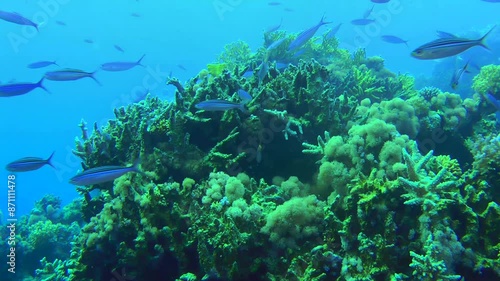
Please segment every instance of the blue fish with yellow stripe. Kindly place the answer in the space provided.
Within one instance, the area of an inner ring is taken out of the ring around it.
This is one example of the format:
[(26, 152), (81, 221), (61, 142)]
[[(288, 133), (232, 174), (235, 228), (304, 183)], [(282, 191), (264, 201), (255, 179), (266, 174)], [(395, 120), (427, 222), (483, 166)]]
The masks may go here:
[(476, 40), (464, 38), (456, 37), (440, 38), (425, 44), (415, 49), (411, 54), (415, 58), (424, 60), (437, 59), (453, 56), (461, 53), (475, 46), (480, 46), (484, 48), (489, 49), (485, 42), (488, 35), (492, 32), (495, 26), (487, 32), (484, 36)]

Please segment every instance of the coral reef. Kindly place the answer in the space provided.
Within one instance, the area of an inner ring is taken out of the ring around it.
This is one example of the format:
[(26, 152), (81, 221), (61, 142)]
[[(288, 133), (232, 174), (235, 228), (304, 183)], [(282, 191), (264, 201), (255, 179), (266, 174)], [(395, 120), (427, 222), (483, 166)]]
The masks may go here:
[[(184, 84), (171, 76), (166, 84), (176, 87), (174, 102), (151, 98), (115, 110), (115, 119), (100, 127), (95, 123), (90, 135), (83, 119), (80, 125), (82, 136), (76, 139), (74, 154), (81, 158), (83, 168), (126, 164), (140, 157), (142, 173), (127, 174), (109, 183), (77, 188), (83, 197), (62, 212), (58, 198), (48, 197), (41, 200), (30, 215), (22, 219), (19, 239), (22, 256), (30, 259), (29, 271), (41, 280), (110, 280), (118, 277), (129, 280), (345, 280), (453, 280), (482, 278), (499, 279), (500, 226), (500, 175), (499, 132), (491, 115), (492, 110), (482, 95), (496, 84), (493, 67), (484, 67), (475, 80), (477, 95), (467, 99), (436, 88), (414, 89), (414, 77), (390, 73), (381, 57), (367, 57), (363, 49), (351, 54), (339, 48), (335, 38), (307, 41), (300, 54), (287, 52), (286, 47), (296, 36), (277, 31), (264, 34), (264, 45), (254, 53), (241, 41), (228, 46), (218, 60)], [(245, 89), (253, 98), (242, 105), (247, 110), (207, 111), (197, 109), (196, 104), (213, 98), (240, 103), (239, 89)], [(279, 40), (284, 40), (276, 47), (269, 47)]]

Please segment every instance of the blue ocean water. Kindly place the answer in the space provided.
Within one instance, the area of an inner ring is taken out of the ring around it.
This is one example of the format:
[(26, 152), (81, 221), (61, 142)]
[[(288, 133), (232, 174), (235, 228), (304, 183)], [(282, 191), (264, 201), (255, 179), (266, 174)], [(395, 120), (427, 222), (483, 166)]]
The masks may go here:
[[(17, 12), (41, 24), (38, 32), (33, 28), (0, 21), (0, 83), (39, 81), (46, 71), (60, 69), (56, 66), (38, 69), (27, 69), (28, 64), (42, 60), (55, 61), (59, 66), (93, 72), (101, 85), (89, 78), (69, 82), (43, 81), (49, 92), (37, 89), (25, 95), (0, 99), (0, 165), (5, 165), (17, 159), (28, 156), (46, 158), (55, 151), (53, 162), (57, 169), (47, 166), (37, 170), (16, 174), (16, 216), (29, 214), (35, 202), (47, 194), (53, 194), (61, 198), (64, 205), (79, 196), (69, 179), (82, 169), (80, 161), (72, 152), (75, 147), (75, 137), (81, 138), (80, 121), (85, 119), (90, 135), (95, 123), (100, 127), (114, 117), (113, 109), (133, 103), (147, 88), (152, 95), (171, 100), (176, 88), (164, 84), (170, 74), (183, 82), (196, 75), (210, 63), (215, 62), (225, 45), (242, 39), (255, 51), (263, 45), (263, 30), (282, 21), (281, 31), (299, 32), (318, 22), (322, 16), (333, 24), (319, 28), (318, 35), (327, 32), (332, 25), (343, 23), (337, 35), (341, 47), (353, 51), (364, 47), (368, 56), (382, 56), (385, 60), (385, 66), (394, 73), (407, 73), (416, 77), (430, 77), (435, 69), (443, 60), (417, 60), (409, 55), (413, 49), (436, 38), (436, 29), (458, 34), (469, 34), (471, 38), (479, 38), (495, 25), (499, 23), (500, 3), (467, 0), (402, 0), (381, 4), (374, 4), (368, 0), (341, 0), (281, 1), (271, 5), (269, 1), (254, 0), (214, 0), (206, 1), (184, 0), (158, 1), (146, 0), (128, 1), (26, 0), (11, 0), (0, 3), (0, 10)], [(492, 51), (476, 47), (461, 54), (464, 58), (487, 57), (498, 53), (500, 27), (488, 37)], [(101, 64), (114, 61), (136, 61), (143, 55), (143, 65), (124, 72), (109, 72), (98, 70)], [(373, 16), (380, 21), (368, 26), (356, 26), (349, 23), (374, 5)], [(379, 37), (385, 34), (396, 35), (407, 40), (409, 46), (385, 43)], [(4, 187), (0, 186), (0, 209), (5, 217), (7, 213), (7, 187), (4, 179)], [(0, 176), (6, 179), (11, 173), (3, 169)], [(487, 62), (499, 64), (497, 55)], [(446, 76), (444, 83), (450, 83)], [(465, 89), (461, 94), (467, 96)]]

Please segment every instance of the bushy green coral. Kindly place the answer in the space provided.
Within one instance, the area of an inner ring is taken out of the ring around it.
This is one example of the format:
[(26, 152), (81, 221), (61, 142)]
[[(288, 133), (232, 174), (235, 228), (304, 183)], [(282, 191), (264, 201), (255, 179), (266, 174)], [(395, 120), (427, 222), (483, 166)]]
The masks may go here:
[(379, 179), (388, 177), (394, 179), (401, 173), (401, 165), (402, 161), (401, 154), (402, 149), (408, 145), (409, 140), (407, 136), (399, 134), (395, 126), (379, 119), (374, 118), (368, 120), (366, 124), (360, 125), (355, 125), (350, 128), (347, 139), (340, 136), (331, 137), (324, 146), (324, 156), (321, 162), (317, 179), (317, 185), (312, 189), (319, 195), (327, 196), (334, 191), (334, 194), (346, 194), (346, 185), (353, 179), (361, 173), (367, 176), (371, 174), (376, 166), (376, 175)]
[[(421, 95), (416, 95), (408, 99), (407, 102), (414, 110), (415, 114), (419, 121), (419, 139), (424, 141), (432, 140), (434, 145), (443, 145), (443, 140), (436, 140), (436, 136), (445, 132), (448, 139), (456, 136), (458, 131), (468, 126), (472, 123), (478, 120), (472, 117), (477, 116), (478, 108), (478, 103), (471, 99), (462, 100), (459, 95), (447, 92), (443, 92), (433, 88), (426, 91), (432, 93), (425, 97)], [(462, 145), (463, 139), (457, 136), (456, 142), (457, 146)]]
[(366, 118), (384, 120), (386, 123), (395, 125), (399, 133), (408, 135), (412, 139), (416, 137), (420, 128), (419, 121), (415, 113), (413, 106), (406, 101), (400, 98), (396, 98), (378, 103), (370, 104), (364, 100), (362, 104), (357, 108), (358, 114)]
[(432, 109), (440, 114), (444, 120), (444, 130), (452, 130), (457, 128), (466, 119), (467, 115), (467, 111), (463, 105), (463, 101), (459, 95), (446, 92), (444, 93), (440, 93), (436, 96), (431, 99), (431, 109)]
[(224, 46), (224, 51), (220, 54), (218, 58), (218, 62), (223, 63), (229, 70), (233, 70), (236, 66), (245, 64), (251, 59), (252, 53), (250, 47), (246, 42), (240, 40), (235, 42), (228, 44)]
[(207, 184), (206, 191), (206, 195), (202, 199), (203, 204), (217, 203), (224, 199), (225, 203), (220, 203), (230, 205), (236, 200), (242, 198), (245, 192), (245, 187), (240, 179), (240, 177), (243, 181), (248, 182), (248, 176), (244, 174), (240, 174), (236, 177), (230, 177), (224, 173), (221, 172), (217, 173), (210, 173), (210, 179)]
[(474, 77), (472, 87), (474, 91), (480, 94), (485, 95), (489, 92), (495, 94), (500, 92), (500, 65), (496, 65), (490, 64), (492, 65), (487, 65), (482, 67), (479, 74)]
[(298, 197), (294, 197), (283, 204), (279, 206), (266, 217), (266, 223), (261, 231), (269, 235), (269, 239), (278, 247), (283, 248), (296, 248), (299, 241), (306, 239), (312, 239), (320, 235), (322, 227), (321, 223), (324, 217), (324, 209), (325, 203), (317, 199), (313, 194), (304, 198)]

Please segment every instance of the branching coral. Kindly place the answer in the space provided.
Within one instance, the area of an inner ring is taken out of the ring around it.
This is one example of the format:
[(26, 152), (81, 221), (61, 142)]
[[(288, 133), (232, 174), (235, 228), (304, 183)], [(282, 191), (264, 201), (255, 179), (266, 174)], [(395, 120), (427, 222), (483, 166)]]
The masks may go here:
[(405, 204), (413, 204), (422, 205), (423, 210), (426, 212), (435, 212), (435, 207), (439, 204), (446, 204), (447, 200), (441, 196), (442, 192), (448, 192), (450, 188), (457, 186), (456, 179), (444, 181), (448, 172), (444, 167), (440, 168), (439, 172), (430, 174), (426, 173), (424, 167), (431, 158), (433, 151), (430, 151), (424, 156), (419, 157), (418, 150), (415, 145), (413, 148), (414, 157), (418, 157), (416, 161), (404, 148), (402, 153), (407, 169), (407, 178), (403, 177), (399, 177), (398, 179), (402, 186), (406, 189), (407, 193), (401, 196), (406, 199)]
[(440, 251), (439, 247), (434, 244), (432, 235), (431, 234), (427, 240), (429, 241), (424, 247), (425, 254), (423, 255), (418, 254), (412, 251), (410, 253), (412, 260), (410, 267), (414, 268), (412, 275), (419, 280), (425, 281), (440, 280), (460, 280), (462, 276), (454, 274), (448, 274), (446, 265), (444, 261), (439, 259), (435, 258), (436, 253)]

